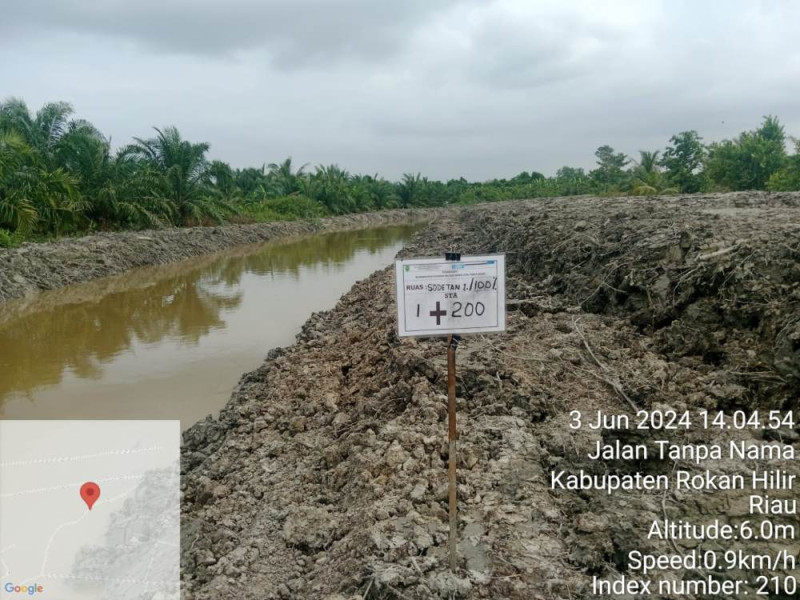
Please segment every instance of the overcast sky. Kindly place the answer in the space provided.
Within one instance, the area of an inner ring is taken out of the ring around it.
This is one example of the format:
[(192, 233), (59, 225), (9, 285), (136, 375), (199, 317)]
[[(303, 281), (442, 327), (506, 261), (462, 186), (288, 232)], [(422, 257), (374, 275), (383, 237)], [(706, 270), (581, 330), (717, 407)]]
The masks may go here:
[(377, 0), (3, 0), (0, 27), (0, 97), (21, 96), (33, 109), (50, 100), (68, 100), (118, 145), (150, 134), (152, 126), (176, 125), (189, 140), (211, 142), (211, 156), (240, 167), (275, 162), (291, 155), (296, 163), (337, 163), (353, 172), (378, 173), (396, 180), (403, 172), (421, 172), (437, 179), (464, 176), (471, 180), (511, 176), (525, 169), (552, 174), (562, 165), (593, 167), (593, 151), (604, 143), (635, 156), (638, 150), (663, 148), (673, 133), (696, 128), (707, 142), (756, 127), (764, 114), (778, 114), (790, 134), (800, 136), (800, 1), (693, 1)]

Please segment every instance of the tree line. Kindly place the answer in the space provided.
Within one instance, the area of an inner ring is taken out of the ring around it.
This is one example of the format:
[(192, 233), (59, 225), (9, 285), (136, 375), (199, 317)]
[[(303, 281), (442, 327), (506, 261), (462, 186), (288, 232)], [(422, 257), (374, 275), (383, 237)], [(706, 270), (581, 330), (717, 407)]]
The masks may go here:
[(298, 167), (289, 159), (255, 168), (235, 169), (223, 161), (208, 159), (209, 143), (187, 141), (175, 127), (157, 128), (150, 138), (134, 138), (131, 143), (113, 151), (110, 140), (88, 121), (74, 117), (73, 106), (64, 102), (49, 103), (33, 113), (21, 99), (13, 98), (0, 103), (0, 246), (12, 245), (25, 240), (103, 230), (196, 225), (229, 222), (254, 222), (327, 216), (384, 209), (468, 204), (513, 199), (591, 194), (606, 195), (648, 195), (743, 190), (800, 191), (800, 141), (793, 139), (794, 154), (788, 154), (786, 131), (775, 116), (766, 116), (758, 128), (731, 139), (706, 144), (695, 130), (674, 134), (664, 150), (641, 151), (635, 160), (605, 144), (595, 151), (597, 167), (591, 171), (565, 166), (549, 177), (535, 171), (523, 172), (510, 179), (470, 182), (463, 178), (441, 182), (416, 174), (406, 174), (396, 183), (375, 175), (355, 175), (337, 166)]

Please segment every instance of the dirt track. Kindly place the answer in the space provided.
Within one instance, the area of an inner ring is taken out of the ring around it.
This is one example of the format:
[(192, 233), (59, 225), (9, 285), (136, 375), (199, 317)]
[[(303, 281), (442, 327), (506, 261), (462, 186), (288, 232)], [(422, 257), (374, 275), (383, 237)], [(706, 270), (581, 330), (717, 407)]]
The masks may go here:
[(44, 290), (52, 289), (121, 273), (137, 267), (165, 264), (238, 246), (293, 236), (394, 224), (432, 218), (444, 209), (414, 209), (358, 214), (316, 220), (212, 227), (177, 228), (134, 232), (101, 233), (80, 238), (69, 238), (47, 243), (27, 243), (18, 248), (0, 250), (0, 303)]
[[(751, 471), (759, 462), (588, 461), (585, 455), (602, 434), (568, 428), (569, 410), (630, 412), (629, 402), (641, 408), (703, 409), (797, 409), (800, 363), (800, 195), (736, 195), (664, 199), (559, 199), (484, 206), (441, 218), (417, 236), (405, 255), (436, 255), (455, 247), (466, 253), (506, 251), (509, 262), (507, 335), (466, 337), (459, 348), (461, 571), (456, 578), (447, 572), (445, 348), (441, 339), (399, 340), (395, 333), (392, 273), (386, 269), (357, 284), (332, 311), (313, 315), (294, 346), (273, 352), (261, 368), (244, 376), (219, 420), (206, 420), (185, 433), (183, 456), (183, 584), (188, 598), (584, 598), (593, 575), (625, 573), (629, 549), (673, 552), (668, 541), (646, 539), (647, 526), (656, 519), (741, 521), (747, 514), (743, 492), (691, 493), (615, 493), (550, 490), (550, 471), (668, 473), (677, 468), (733, 473)], [(703, 444), (733, 438), (790, 445), (800, 453), (800, 435), (789, 429), (776, 432), (692, 432), (679, 434)], [(755, 552), (800, 551), (797, 542), (738, 541), (735, 547)], [(770, 465), (800, 475), (796, 461), (772, 461)], [(606, 444), (637, 432), (603, 432)], [(798, 523), (796, 515), (776, 518), (776, 522)], [(637, 440), (652, 444), (654, 433), (645, 432)], [(702, 542), (700, 548), (720, 549), (718, 543)]]

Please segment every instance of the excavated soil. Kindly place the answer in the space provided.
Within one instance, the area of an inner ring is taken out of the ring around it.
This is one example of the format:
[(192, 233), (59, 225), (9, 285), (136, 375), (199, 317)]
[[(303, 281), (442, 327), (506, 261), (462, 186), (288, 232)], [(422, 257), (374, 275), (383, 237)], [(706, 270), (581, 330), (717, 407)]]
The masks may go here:
[(79, 238), (68, 238), (46, 243), (26, 243), (18, 248), (0, 249), (0, 303), (16, 298), (32, 295), (39, 291), (57, 288), (121, 273), (137, 267), (165, 264), (234, 247), (293, 236), (429, 220), (442, 213), (444, 209), (413, 209), (358, 214), (308, 221), (280, 222), (212, 227), (175, 228), (134, 232), (101, 233)]
[[(612, 577), (628, 572), (628, 551), (685, 552), (691, 547), (800, 555), (799, 541), (677, 542), (646, 539), (650, 522), (662, 518), (736, 523), (749, 518), (746, 492), (623, 492), (550, 490), (551, 470), (662, 474), (677, 468), (731, 474), (769, 466), (800, 475), (798, 461), (590, 461), (585, 456), (598, 439), (648, 443), (666, 436), (662, 432), (573, 430), (568, 426), (571, 409), (632, 414), (632, 408), (690, 410), (797, 410), (800, 379), (800, 194), (734, 194), (670, 198), (558, 199), (496, 204), (441, 216), (404, 250), (405, 256), (432, 256), (455, 248), (464, 253), (505, 252), (508, 258), (508, 333), (464, 338), (458, 349), (460, 568), (455, 576), (447, 570), (447, 476), (445, 342), (441, 339), (397, 339), (395, 325), (393, 272), (388, 268), (355, 285), (333, 310), (311, 316), (294, 346), (272, 351), (261, 368), (244, 376), (219, 419), (200, 422), (184, 434), (183, 456), (182, 562), (185, 597), (202, 599), (283, 598), (368, 599), (479, 598), (546, 599), (590, 597), (592, 576)], [(666, 437), (695, 443), (721, 443), (728, 438), (800, 446), (798, 431), (705, 431), (695, 428)], [(775, 523), (799, 524), (796, 515), (772, 517)], [(671, 571), (655, 575), (672, 578), (706, 575)], [(755, 573), (732, 571), (722, 577), (751, 577)]]

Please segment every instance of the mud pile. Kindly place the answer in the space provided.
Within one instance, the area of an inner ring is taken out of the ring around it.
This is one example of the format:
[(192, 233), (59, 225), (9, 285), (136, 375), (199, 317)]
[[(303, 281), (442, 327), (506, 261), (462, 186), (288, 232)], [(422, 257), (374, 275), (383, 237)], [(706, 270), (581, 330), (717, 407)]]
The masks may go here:
[(165, 264), (238, 246), (293, 236), (428, 220), (441, 213), (445, 209), (414, 209), (358, 214), (308, 221), (282, 222), (214, 227), (174, 228), (133, 232), (101, 233), (79, 238), (68, 238), (46, 243), (27, 243), (18, 248), (0, 250), (0, 303), (37, 292), (61, 287), (121, 273), (137, 267)]
[(615, 315), (628, 319), (643, 333), (655, 336), (659, 349), (673, 360), (693, 356), (710, 365), (727, 365), (749, 392), (741, 401), (762, 404), (767, 396), (778, 409), (785, 398), (785, 384), (800, 386), (800, 194), (763, 194), (739, 193), (713, 196), (689, 196), (668, 201), (631, 198), (600, 200), (592, 198), (570, 202), (549, 201), (517, 207), (507, 204), (499, 211), (481, 210), (478, 217), (469, 221), (470, 239), (478, 246), (503, 248), (537, 294), (562, 295), (585, 311)]
[[(629, 549), (674, 551), (669, 542), (645, 539), (648, 526), (655, 518), (738, 521), (747, 517), (743, 492), (653, 494), (550, 490), (552, 470), (664, 473), (679, 468), (746, 473), (754, 462), (588, 461), (586, 454), (605, 434), (605, 442), (638, 432), (571, 430), (569, 411), (631, 413), (632, 407), (684, 410), (755, 407), (796, 409), (796, 388), (800, 218), (797, 196), (729, 196), (668, 199), (578, 199), (505, 203), (441, 218), (418, 235), (404, 254), (430, 256), (455, 248), (465, 253), (503, 251), (508, 253), (508, 331), (505, 335), (465, 337), (458, 349), (460, 569), (454, 576), (447, 569), (446, 389), (444, 340), (396, 338), (392, 272), (386, 269), (357, 284), (332, 311), (313, 315), (293, 347), (272, 351), (261, 368), (244, 376), (219, 419), (202, 422), (185, 433), (183, 455), (182, 567), (187, 598), (588, 598), (591, 577), (626, 572)], [(693, 431), (678, 434), (705, 443), (739, 437), (750, 443), (762, 441), (763, 432)], [(735, 546), (750, 551), (800, 550), (796, 542), (739, 541)], [(772, 432), (780, 443), (800, 447), (796, 430)], [(791, 473), (800, 473), (796, 462), (772, 461)], [(641, 443), (653, 443), (652, 433), (644, 432)]]

